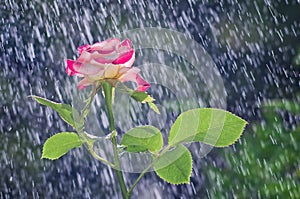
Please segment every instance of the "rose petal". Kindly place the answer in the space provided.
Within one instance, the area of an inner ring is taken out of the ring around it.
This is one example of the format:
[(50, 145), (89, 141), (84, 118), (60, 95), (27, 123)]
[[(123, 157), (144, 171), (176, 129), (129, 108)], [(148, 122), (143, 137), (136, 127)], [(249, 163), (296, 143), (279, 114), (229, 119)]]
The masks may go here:
[(97, 51), (96, 51), (91, 54), (91, 59), (96, 61), (97, 62), (101, 64), (106, 64), (111, 63), (120, 56), (119, 55), (119, 54), (114, 51), (108, 54), (101, 54)]
[(107, 48), (112, 47), (110, 48), (115, 48), (115, 46), (116, 46), (120, 43), (120, 39), (118, 38), (112, 38), (108, 39), (104, 41), (105, 43), (105, 47)]
[(124, 46), (128, 48), (128, 49), (132, 49), (132, 43), (131, 42), (128, 38), (126, 39), (119, 44), (119, 47)]
[(102, 70), (97, 73), (98, 74), (92, 75), (88, 75), (88, 78), (92, 81), (97, 81), (101, 79), (104, 79), (104, 70)]
[(79, 58), (74, 62), (71, 69), (73, 69), (73, 71), (83, 75), (94, 75), (105, 68), (105, 65), (103, 64), (98, 63), (95, 61), (91, 59), (91, 53), (87, 52), (88, 51), (83, 51)]
[(105, 69), (104, 73), (104, 77), (107, 78), (113, 78), (117, 76), (119, 69), (119, 65), (107, 65), (109, 66)]
[(86, 51), (82, 51), (81, 55), (77, 58), (76, 62), (85, 63), (89, 62), (90, 61), (92, 57), (91, 53), (90, 53)]
[(116, 51), (118, 54), (122, 55), (128, 52), (133, 50), (134, 51), (134, 49), (132, 47), (131, 43), (129, 39), (127, 39), (125, 40), (117, 46)]
[(135, 52), (134, 52), (130, 60), (129, 59), (126, 63), (122, 64), (124, 66), (128, 68), (132, 67), (133, 64), (135, 60)]
[(93, 56), (95, 57), (94, 60), (95, 61), (100, 64), (109, 64), (113, 62), (116, 58), (118, 55), (114, 54), (116, 55), (112, 54), (111, 57), (105, 56), (105, 57), (100, 55), (98, 56)]
[(137, 75), (140, 71), (141, 70), (135, 67), (133, 67), (131, 68), (118, 79), (122, 82), (126, 82), (129, 81), (136, 82), (136, 77)]
[(72, 60), (67, 60), (67, 62), (66, 73), (70, 76), (76, 75), (81, 77), (84, 76), (73, 67), (76, 65), (76, 62)]
[(131, 69), (132, 68), (122, 67), (121, 67), (119, 71), (119, 77), (120, 77), (126, 73), (127, 71)]
[(83, 64), (77, 62), (76, 61), (74, 65), (73, 65), (75, 70), (79, 73), (85, 75), (96, 75), (100, 72), (104, 70), (104, 67), (102, 66), (97, 66), (99, 65), (85, 63)]
[(137, 73), (136, 79), (137, 85), (138, 83), (138, 89), (137, 87), (136, 91), (145, 92), (150, 86), (150, 84), (146, 81), (138, 74)]
[(92, 51), (97, 51), (102, 54), (105, 54), (110, 53), (115, 50), (115, 47), (120, 43), (120, 39), (116, 38), (112, 38), (101, 42), (95, 43), (95, 44), (91, 46)]
[(79, 49), (77, 49), (80, 55), (83, 51), (85, 51), (90, 48), (90, 45), (86, 44), (84, 45), (77, 48)]
[[(137, 83), (138, 86), (136, 90), (137, 91), (143, 92), (147, 90), (150, 86), (150, 84), (146, 81), (138, 74), (140, 71), (141, 70), (135, 67), (130, 68), (127, 72), (118, 79), (122, 82), (124, 82), (131, 81)], [(123, 68), (120, 70), (121, 71)]]
[(67, 62), (66, 73), (70, 76), (74, 76), (72, 75), (76, 74), (76, 72), (73, 67), (74, 61), (72, 60), (67, 60)]
[(82, 90), (88, 86), (94, 83), (92, 82), (94, 81), (91, 81), (86, 77), (82, 79), (78, 84), (78, 89), (81, 90)]
[[(130, 61), (130, 63), (126, 65), (130, 65), (130, 66), (125, 66), (127, 67), (131, 67), (132, 63), (133, 65), (134, 59), (134, 50), (129, 50), (131, 51), (126, 52), (120, 56), (115, 60), (111, 63), (116, 64), (124, 64), (129, 61)], [(131, 60), (132, 58), (133, 56), (133, 60)], [(130, 64), (131, 63), (131, 65)]]
[(87, 44), (79, 47), (78, 51), (80, 55), (76, 60), (67, 60), (67, 64), (66, 71), (68, 75), (75, 75), (79, 76), (84, 77), (78, 84), (79, 89), (83, 89), (87, 86), (93, 84), (101, 79), (117, 79), (122, 82), (130, 81), (134, 82), (138, 84), (137, 91), (144, 91), (150, 87), (149, 83), (147, 82), (138, 74), (140, 70), (132, 65), (135, 59), (135, 52), (129, 39), (126, 39), (120, 43), (120, 39), (116, 38), (112, 38), (107, 40), (90, 45)]

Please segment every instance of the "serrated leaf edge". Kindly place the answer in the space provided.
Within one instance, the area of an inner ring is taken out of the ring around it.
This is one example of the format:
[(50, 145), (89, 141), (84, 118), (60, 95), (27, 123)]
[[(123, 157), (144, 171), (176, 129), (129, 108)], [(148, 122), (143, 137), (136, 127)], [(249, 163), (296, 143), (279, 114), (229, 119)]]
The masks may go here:
[[(224, 112), (234, 116), (241, 120), (241, 121), (245, 123), (242, 125), (242, 129), (241, 132), (238, 137), (236, 137), (230, 145), (223, 145), (225, 146), (220, 145), (216, 146), (217, 145), (212, 145), (208, 143), (202, 141), (198, 141), (182, 142), (174, 143), (170, 145), (175, 146), (179, 144), (189, 143), (196, 142), (201, 142), (214, 147), (221, 148), (227, 147), (232, 145), (236, 143), (242, 135), (248, 122), (242, 118), (226, 110), (215, 108), (197, 108), (195, 109), (193, 109), (186, 111), (182, 113), (178, 116), (174, 122), (171, 127), (172, 129), (172, 127), (181, 114), (188, 113), (186, 112), (194, 111), (197, 109), (203, 109), (202, 110), (206, 109), (213, 110), (224, 111)], [(205, 132), (199, 132), (194, 135), (201, 133), (207, 133)], [(211, 129), (218, 128), (216, 127), (212, 128), (209, 129)], [(170, 142), (168, 136), (168, 143)]]
[(163, 180), (170, 184), (177, 185), (186, 184), (190, 184), (190, 180), (192, 172), (193, 166), (193, 161), (191, 153), (188, 149), (188, 148), (182, 145), (185, 149), (187, 149), (189, 156), (191, 159), (191, 166), (189, 170), (189, 173), (188, 180), (180, 183), (174, 183), (167, 180), (162, 177), (157, 173), (155, 169), (154, 170), (157, 175)]
[[(83, 142), (80, 140), (81, 143), (80, 146), (77, 146), (70, 149), (64, 153), (59, 156), (60, 157), (55, 158), (51, 158), (44, 155), (45, 145), (48, 140), (49, 139), (56, 135), (61, 134), (59, 133), (57, 134), (56, 134), (52, 136), (47, 139), (43, 146), (42, 152), (42, 156), (41, 159), (45, 159), (54, 160), (58, 159), (69, 152), (71, 149), (78, 148), (82, 146)], [(74, 134), (78, 135), (76, 133), (72, 132), (60, 132), (63, 133)]]

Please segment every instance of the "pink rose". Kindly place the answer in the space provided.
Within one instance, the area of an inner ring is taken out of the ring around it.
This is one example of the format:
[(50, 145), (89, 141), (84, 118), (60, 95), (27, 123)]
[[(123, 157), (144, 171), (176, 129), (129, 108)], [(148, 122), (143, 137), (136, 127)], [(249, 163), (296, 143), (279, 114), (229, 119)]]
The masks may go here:
[(67, 64), (66, 73), (71, 76), (74, 75), (84, 78), (79, 82), (78, 87), (80, 90), (100, 80), (116, 80), (122, 82), (130, 81), (135, 82), (138, 84), (137, 91), (146, 91), (151, 85), (139, 76), (140, 69), (131, 66), (135, 59), (135, 52), (129, 39), (126, 39), (120, 43), (120, 39), (116, 38), (112, 38), (105, 41), (99, 42), (92, 45), (87, 45), (81, 46), (77, 49), (80, 55), (76, 60), (67, 60)]

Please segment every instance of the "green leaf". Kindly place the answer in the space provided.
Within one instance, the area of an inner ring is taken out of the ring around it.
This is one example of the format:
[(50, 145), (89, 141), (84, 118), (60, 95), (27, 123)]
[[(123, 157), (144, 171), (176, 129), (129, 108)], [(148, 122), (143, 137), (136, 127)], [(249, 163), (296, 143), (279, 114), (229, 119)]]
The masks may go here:
[(153, 102), (156, 100), (153, 98), (145, 92), (132, 91), (130, 95), (132, 98), (139, 102), (144, 103), (148, 103), (149, 107), (158, 114), (160, 114), (159, 110), (155, 104)]
[(80, 123), (74, 121), (74, 119), (79, 120), (79, 115), (78, 111), (67, 104), (57, 103), (41, 97), (36, 96), (32, 96), (37, 102), (41, 104), (49, 107), (56, 111), (65, 122), (66, 122), (76, 129), (77, 129), (83, 126), (83, 121), (79, 122)]
[(148, 104), (152, 110), (156, 112), (158, 114), (160, 114), (160, 112), (158, 108), (154, 103), (150, 102)]
[(159, 129), (158, 129), (153, 126), (139, 126), (141, 127), (137, 127), (130, 130), (124, 134), (121, 143), (122, 145), (126, 146), (126, 150), (129, 152), (144, 152), (147, 150), (154, 153), (160, 151), (163, 145), (163, 140), (162, 135)]
[(142, 92), (134, 91), (131, 93), (131, 97), (137, 101), (142, 102), (144, 102), (142, 101), (148, 97), (148, 94), (146, 92)]
[(132, 92), (131, 92), (130, 96), (134, 99), (139, 102), (146, 103), (152, 102), (156, 100), (153, 98), (145, 92), (134, 91)]
[(246, 121), (239, 117), (229, 112), (220, 109), (208, 108), (200, 108), (187, 111), (180, 114), (171, 128), (168, 141), (170, 145), (176, 145), (180, 143), (195, 142), (203, 142), (212, 146), (221, 147), (228, 146), (232, 144), (239, 139), (247, 123)]
[(42, 158), (48, 158), (46, 159), (54, 160), (59, 158), (65, 154), (71, 149), (82, 146), (82, 142), (78, 135), (76, 133), (68, 132), (63, 132), (58, 134), (57, 134), (47, 139), (47, 140), (44, 145), (42, 154)]
[(170, 150), (163, 154), (154, 165), (154, 169), (157, 175), (164, 180), (170, 183), (174, 184), (178, 184), (189, 183), (192, 170), (192, 157), (188, 149), (182, 145), (178, 145), (177, 147), (172, 150)]

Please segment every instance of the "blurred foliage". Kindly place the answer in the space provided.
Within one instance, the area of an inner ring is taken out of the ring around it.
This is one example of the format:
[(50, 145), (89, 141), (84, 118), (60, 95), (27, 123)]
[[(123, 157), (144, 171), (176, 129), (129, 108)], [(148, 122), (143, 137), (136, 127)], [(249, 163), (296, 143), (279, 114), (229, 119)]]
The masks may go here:
[(205, 172), (209, 181), (208, 195), (214, 198), (226, 198), (230, 197), (245, 198), (299, 198), (300, 194), (300, 163), (299, 154), (300, 132), (299, 115), (300, 117), (300, 97), (295, 100), (275, 100), (265, 103), (261, 106), (264, 122), (253, 123), (248, 130), (248, 133), (242, 138), (240, 143), (236, 145), (236, 150), (232, 149), (220, 150), (220, 154), (225, 158), (225, 165), (223, 168), (217, 167), (207, 167)]
[(297, 50), (296, 53), (297, 51), (296, 55), (293, 60), (293, 64), (298, 67), (300, 67), (300, 46), (298, 46)]

